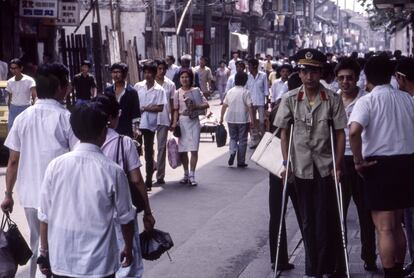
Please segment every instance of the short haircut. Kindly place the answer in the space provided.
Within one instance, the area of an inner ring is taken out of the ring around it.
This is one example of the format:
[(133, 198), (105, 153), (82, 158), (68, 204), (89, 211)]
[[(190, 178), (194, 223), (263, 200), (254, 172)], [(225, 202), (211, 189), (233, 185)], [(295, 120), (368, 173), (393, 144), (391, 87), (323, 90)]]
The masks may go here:
[(149, 71), (155, 76), (157, 73), (157, 66), (158, 66), (155, 62), (151, 60), (152, 61), (148, 61), (144, 63), (142, 68), (142, 72)]
[(244, 67), (246, 66), (244, 61), (243, 60), (239, 60), (237, 61), (236, 61), (235, 65), (238, 66), (239, 65), (240, 67), (240, 65)]
[(298, 72), (295, 72), (290, 75), (287, 82), (288, 88), (289, 91), (293, 90), (299, 87), (303, 84)]
[(226, 66), (226, 61), (224, 60), (220, 60), (219, 63), (220, 66), (223, 62)]
[(202, 56), (201, 55), (200, 60), (203, 59), (207, 64), (209, 61), (209, 60), (206, 56)]
[(85, 65), (89, 67), (90, 69), (92, 66), (92, 65), (90, 61), (88, 60), (83, 60), (81, 64), (81, 66), (84, 66)]
[(168, 55), (167, 54), (166, 58), (170, 59), (174, 64), (176, 60), (174, 56), (172, 55)]
[(405, 77), (407, 79), (410, 81), (414, 81), (414, 59), (412, 58), (408, 58), (404, 57), (400, 59), (399, 59), (395, 68), (395, 72), (402, 73)]
[(259, 61), (256, 59), (250, 59), (248, 62), (248, 64), (254, 66), (254, 67), (258, 67), (259, 65)]
[(164, 65), (166, 69), (168, 67), (166, 61), (164, 60), (158, 59), (154, 61), (157, 66), (157, 67), (161, 65)]
[(192, 70), (193, 69), (181, 69), (179, 72), (179, 77), (180, 79), (182, 75), (186, 73), (188, 74), (190, 81), (190, 85), (194, 84), (193, 83), (194, 78), (194, 74)]
[(356, 79), (359, 79), (360, 72), (361, 70), (360, 66), (356, 60), (352, 58), (344, 58), (337, 64), (334, 70), (335, 76), (337, 76), (340, 70), (351, 70), (354, 72)]
[(373, 84), (374, 86), (387, 84), (390, 83), (393, 72), (394, 74), (394, 69), (392, 64), (389, 58), (383, 55), (378, 56), (373, 56), (366, 62), (364, 70), (366, 77), (367, 81)]
[(91, 101), (100, 103), (100, 107), (103, 111), (105, 113), (113, 118), (117, 118), (119, 115), (120, 105), (116, 99), (115, 94), (111, 93), (106, 93), (97, 96)]
[(9, 67), (12, 65), (10, 64), (15, 64), (20, 68), (24, 67), (23, 66), (23, 63), (21, 59), (17, 58), (12, 59), (9, 63)]
[(237, 73), (236, 72), (234, 81), (236, 86), (245, 86), (247, 82), (248, 78), (248, 75), (246, 73), (242, 72), (241, 73)]
[(91, 102), (89, 103), (83, 103), (75, 105), (72, 111), (70, 118), (70, 123), (73, 131), (76, 137), (82, 142), (89, 142), (97, 139), (101, 134), (103, 130), (107, 125), (108, 115), (104, 112), (102, 108), (102, 104), (98, 102)]
[(112, 64), (110, 68), (110, 70), (111, 72), (116, 69), (120, 70), (125, 78), (128, 72), (128, 67), (125, 63), (119, 62), (116, 63)]
[(59, 87), (63, 87), (67, 86), (69, 82), (68, 79), (69, 70), (63, 64), (54, 62), (56, 63), (44, 64), (40, 66), (37, 72), (36, 81), (36, 85), (37, 95), (39, 99), (52, 98), (54, 97)]
[(291, 72), (293, 71), (293, 67), (289, 64), (282, 64), (282, 65), (278, 67), (278, 69), (279, 73), (282, 69), (287, 69)]

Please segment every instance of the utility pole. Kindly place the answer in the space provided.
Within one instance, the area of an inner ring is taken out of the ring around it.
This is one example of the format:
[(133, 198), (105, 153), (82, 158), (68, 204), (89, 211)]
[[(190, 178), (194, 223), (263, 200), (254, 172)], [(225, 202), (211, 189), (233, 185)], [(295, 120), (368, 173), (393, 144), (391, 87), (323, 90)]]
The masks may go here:
[(211, 49), (210, 44), (211, 46), (211, 37), (212, 17), (212, 4), (211, 0), (204, 0), (205, 5), (204, 6), (204, 30), (203, 51), (203, 56), (206, 56), (210, 61)]

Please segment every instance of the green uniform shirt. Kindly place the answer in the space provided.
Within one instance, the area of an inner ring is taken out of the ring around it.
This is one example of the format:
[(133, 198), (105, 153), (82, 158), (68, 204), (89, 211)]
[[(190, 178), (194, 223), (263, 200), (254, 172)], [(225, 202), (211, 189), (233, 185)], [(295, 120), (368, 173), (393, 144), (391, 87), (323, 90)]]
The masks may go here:
[(294, 173), (296, 177), (304, 179), (314, 179), (314, 166), (315, 164), (322, 178), (330, 175), (332, 167), (332, 155), (330, 143), (330, 139), (329, 122), (332, 121), (335, 130), (340, 130), (346, 128), (347, 120), (342, 100), (339, 95), (327, 89), (320, 85), (319, 93), (312, 107), (310, 105), (303, 86), (284, 94), (275, 119), (273, 124), (278, 127), (283, 128), (289, 128), (291, 123), (294, 123), (293, 132), (293, 140), (291, 158)]

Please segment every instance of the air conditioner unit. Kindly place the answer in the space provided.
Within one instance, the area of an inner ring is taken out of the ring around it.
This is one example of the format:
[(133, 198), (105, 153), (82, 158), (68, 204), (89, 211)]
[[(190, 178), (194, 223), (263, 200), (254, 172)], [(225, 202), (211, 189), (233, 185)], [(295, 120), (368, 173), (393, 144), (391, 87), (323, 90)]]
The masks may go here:
[(414, 9), (414, 0), (374, 0), (373, 2), (375, 7), (379, 9), (390, 9), (399, 8), (410, 9)]

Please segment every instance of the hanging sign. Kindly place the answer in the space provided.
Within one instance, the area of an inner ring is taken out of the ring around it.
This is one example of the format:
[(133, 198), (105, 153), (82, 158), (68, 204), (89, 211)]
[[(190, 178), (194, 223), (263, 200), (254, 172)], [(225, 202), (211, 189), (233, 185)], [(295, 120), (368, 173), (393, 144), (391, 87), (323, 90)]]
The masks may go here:
[(58, 10), (58, 1), (56, 0), (21, 0), (20, 3), (20, 16), (24, 17), (47, 18), (57, 18)]
[(58, 19), (56, 20), (56, 24), (58, 25), (73, 26), (78, 26), (80, 22), (80, 5), (78, 1), (76, 0), (61, 0), (59, 6)]

